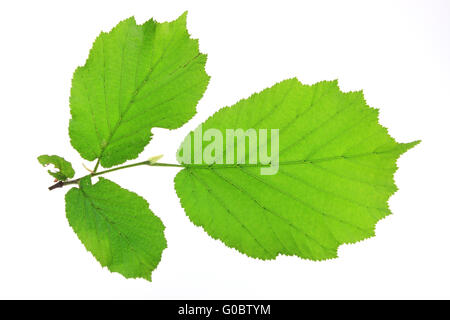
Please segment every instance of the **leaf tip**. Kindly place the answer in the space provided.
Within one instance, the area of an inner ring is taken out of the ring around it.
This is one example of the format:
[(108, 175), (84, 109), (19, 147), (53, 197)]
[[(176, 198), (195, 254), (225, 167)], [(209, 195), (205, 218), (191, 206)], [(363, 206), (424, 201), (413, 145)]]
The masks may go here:
[(409, 143), (404, 143), (402, 144), (404, 148), (404, 152), (405, 152), (411, 149), (422, 142), (421, 140), (417, 140)]
[(186, 10), (180, 15), (180, 19), (182, 16), (185, 20), (186, 19), (188, 14), (188, 10)]
[(188, 11), (187, 10), (185, 11), (174, 21), (182, 23), (185, 27), (186, 26), (187, 20)]

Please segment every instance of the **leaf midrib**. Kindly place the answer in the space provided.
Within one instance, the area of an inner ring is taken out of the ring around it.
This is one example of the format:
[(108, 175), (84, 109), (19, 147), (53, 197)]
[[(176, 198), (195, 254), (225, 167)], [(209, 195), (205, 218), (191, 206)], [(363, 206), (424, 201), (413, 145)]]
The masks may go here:
[[(278, 165), (293, 165), (312, 164), (322, 162), (332, 161), (339, 160), (348, 160), (367, 156), (376, 155), (386, 154), (391, 153), (398, 150), (400, 146), (396, 146), (396, 147), (385, 151), (379, 152), (374, 151), (365, 153), (357, 154), (349, 156), (342, 155), (322, 158), (298, 160), (280, 161)], [(242, 164), (183, 164), (185, 168), (200, 169), (223, 169), (234, 168), (247, 167), (266, 168), (271, 166), (271, 164), (264, 164), (260, 163), (254, 164), (247, 164)]]
[[(154, 266), (149, 265), (145, 262), (143, 261), (141, 256), (136, 249), (131, 243), (130, 239), (127, 237), (125, 233), (121, 232), (117, 226), (108, 219), (102, 211), (104, 210), (100, 208), (95, 205), (92, 200), (90, 196), (81, 188), (79, 189), (83, 194), (85, 199), (89, 202), (92, 207), (98, 214), (107, 224), (110, 228), (114, 229), (119, 237), (124, 239), (126, 244), (135, 255), (140, 264), (146, 268), (153, 270)], [(113, 257), (112, 253), (110, 257)], [(97, 233), (97, 228), (96, 231)]]

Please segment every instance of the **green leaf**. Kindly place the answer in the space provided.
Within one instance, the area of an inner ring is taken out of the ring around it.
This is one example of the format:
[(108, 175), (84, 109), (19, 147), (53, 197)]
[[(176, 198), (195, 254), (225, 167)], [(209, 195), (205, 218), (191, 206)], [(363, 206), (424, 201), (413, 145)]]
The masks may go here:
[[(306, 259), (321, 260), (337, 257), (337, 246), (346, 243), (353, 243), (372, 236), (377, 222), (391, 213), (386, 202), (396, 190), (393, 177), (396, 170), (396, 160), (403, 153), (418, 143), (397, 143), (378, 122), (378, 110), (368, 107), (361, 92), (342, 93), (336, 82), (321, 82), (311, 86), (301, 84), (296, 78), (282, 82), (234, 105), (220, 110), (202, 125), (203, 132), (212, 128), (220, 130), (225, 138), (227, 129), (279, 129), (279, 167), (277, 173), (272, 175), (261, 175), (261, 168), (271, 166), (260, 159), (254, 164), (238, 164), (236, 143), (233, 148), (223, 140), (223, 164), (193, 163), (195, 157), (209, 146), (205, 142), (199, 150), (192, 146), (191, 158), (187, 157), (186, 167), (178, 173), (175, 179), (175, 188), (187, 215), (194, 224), (202, 227), (212, 237), (252, 257), (264, 259), (274, 259), (278, 254), (295, 255)], [(226, 154), (234, 152), (232, 165), (226, 164)], [(255, 151), (246, 150), (247, 159), (266, 144), (262, 143)], [(267, 148), (276, 150), (269, 138)], [(192, 131), (182, 146), (194, 135)]]
[(196, 114), (196, 105), (206, 89), (209, 79), (205, 71), (206, 55), (199, 53), (198, 41), (190, 38), (186, 28), (186, 12), (173, 22), (160, 23), (150, 20), (142, 25), (137, 25), (133, 17), (121, 22), (110, 33), (101, 33), (94, 43), (85, 65), (76, 69), (73, 77), (70, 104), (72, 117), (70, 121), (69, 130), (72, 145), (84, 159), (91, 161), (99, 158), (102, 167), (110, 167), (135, 158), (149, 142), (151, 137), (151, 128), (156, 127), (172, 129), (180, 127)]
[(164, 226), (159, 218), (155, 216), (149, 208), (146, 200), (134, 193), (122, 188), (118, 185), (101, 177), (96, 184), (92, 185), (90, 177), (85, 177), (80, 182), (80, 188), (72, 188), (66, 195), (66, 212), (69, 223), (87, 250), (91, 252), (101, 265), (107, 267), (112, 272), (117, 272), (128, 278), (144, 278), (151, 281), (151, 274), (160, 261), (162, 252), (166, 247), (166, 241), (164, 235)]
[(49, 174), (58, 180), (63, 181), (73, 177), (75, 173), (74, 169), (72, 167), (71, 163), (67, 161), (63, 158), (59, 156), (55, 155), (42, 155), (37, 158), (40, 164), (46, 166), (50, 164), (54, 165), (57, 170), (55, 171), (48, 170)]

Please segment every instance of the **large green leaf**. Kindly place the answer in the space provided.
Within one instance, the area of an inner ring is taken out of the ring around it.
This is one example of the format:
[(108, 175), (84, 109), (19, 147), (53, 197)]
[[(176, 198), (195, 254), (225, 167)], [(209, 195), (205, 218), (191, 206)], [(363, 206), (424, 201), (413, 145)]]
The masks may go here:
[(166, 247), (163, 223), (150, 210), (146, 200), (134, 193), (122, 188), (118, 185), (101, 177), (96, 184), (92, 185), (90, 177), (85, 177), (80, 182), (80, 188), (72, 188), (66, 195), (66, 212), (69, 223), (88, 251), (92, 253), (102, 266), (107, 266), (110, 271), (120, 273), (127, 278), (144, 278), (151, 281), (151, 273), (157, 266), (161, 258), (162, 252)]
[(56, 171), (48, 170), (48, 173), (56, 179), (62, 181), (64, 181), (74, 176), (75, 172), (70, 162), (67, 161), (63, 158), (59, 156), (55, 155), (42, 155), (38, 157), (38, 162), (44, 166), (47, 166), (51, 164), (55, 167)]
[(87, 160), (99, 159), (102, 167), (110, 167), (137, 157), (150, 140), (152, 127), (158, 127), (172, 129), (180, 127), (194, 115), (197, 103), (205, 91), (209, 78), (205, 71), (206, 55), (199, 53), (198, 41), (190, 38), (186, 28), (186, 13), (173, 22), (159, 23), (151, 20), (142, 25), (137, 25), (133, 17), (121, 22), (109, 33), (101, 33), (94, 43), (85, 65), (76, 69), (73, 77), (70, 101), (72, 119), (70, 120), (69, 131), (73, 147)]
[[(353, 243), (372, 236), (377, 222), (390, 213), (387, 200), (396, 190), (393, 177), (396, 167), (396, 160), (401, 154), (418, 143), (397, 143), (378, 122), (378, 110), (368, 107), (361, 92), (342, 93), (335, 82), (321, 82), (311, 86), (302, 84), (295, 78), (280, 83), (232, 106), (219, 111), (202, 125), (203, 132), (212, 128), (220, 130), (225, 138), (225, 129), (279, 129), (279, 171), (273, 175), (261, 175), (261, 168), (266, 167), (259, 158), (257, 164), (239, 164), (235, 155), (233, 165), (216, 163), (209, 165), (204, 161), (193, 165), (194, 157), (210, 145), (204, 142), (201, 149), (191, 148), (192, 154), (175, 179), (175, 189), (187, 214), (193, 223), (204, 228), (209, 235), (250, 256), (263, 259), (273, 259), (279, 254), (294, 255), (313, 260), (319, 260), (337, 257), (337, 247), (344, 243)], [(229, 151), (237, 155), (236, 144), (232, 150), (224, 140), (223, 163)], [(246, 159), (257, 151), (247, 149)], [(193, 131), (186, 139), (184, 144), (194, 135)], [(269, 139), (268, 148), (273, 148)]]

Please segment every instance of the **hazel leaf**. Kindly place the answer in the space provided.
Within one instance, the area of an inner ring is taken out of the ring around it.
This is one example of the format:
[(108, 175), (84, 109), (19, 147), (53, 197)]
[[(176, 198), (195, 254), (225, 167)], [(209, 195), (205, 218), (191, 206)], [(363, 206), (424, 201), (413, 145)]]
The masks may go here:
[(134, 193), (123, 188), (111, 181), (100, 177), (98, 182), (92, 185), (91, 177), (81, 178), (79, 188), (73, 188), (66, 193), (66, 215), (70, 225), (86, 248), (98, 261), (102, 266), (106, 266), (111, 272), (117, 272), (128, 278), (143, 278), (151, 281), (151, 274), (160, 262), (162, 253), (167, 246), (164, 234), (164, 226), (160, 219), (153, 214), (146, 200)]
[(69, 133), (72, 145), (84, 159), (91, 161), (98, 159), (103, 167), (108, 168), (137, 157), (151, 139), (151, 128), (156, 127), (171, 129), (178, 128), (194, 116), (197, 103), (202, 96), (210, 79), (205, 71), (206, 55), (199, 53), (198, 41), (190, 38), (186, 28), (186, 12), (174, 21), (162, 23), (150, 20), (141, 25), (136, 24), (135, 19), (130, 18), (121, 22), (108, 33), (102, 32), (95, 41), (85, 65), (76, 69), (73, 77), (70, 100), (71, 118), (69, 126)]
[(56, 171), (48, 170), (48, 173), (56, 179), (60, 181), (64, 181), (70, 178), (74, 178), (75, 172), (70, 162), (67, 161), (63, 158), (59, 156), (55, 155), (42, 155), (38, 157), (38, 162), (44, 166), (54, 165)]
[[(195, 225), (200, 226), (212, 237), (251, 257), (263, 259), (273, 259), (279, 255), (293, 255), (312, 260), (323, 260), (337, 257), (337, 248), (344, 243), (353, 243), (374, 236), (376, 223), (391, 213), (387, 201), (397, 189), (394, 182), (394, 174), (397, 168), (396, 161), (401, 154), (416, 145), (418, 141), (407, 143), (397, 143), (378, 122), (378, 110), (367, 105), (361, 92), (342, 93), (336, 81), (326, 81), (311, 85), (303, 85), (295, 78), (277, 84), (231, 106), (220, 110), (201, 125), (203, 133), (212, 128), (225, 137), (227, 129), (258, 130), (278, 130), (278, 145), (274, 145), (271, 139), (260, 140), (256, 148), (246, 148), (245, 159), (258, 159), (254, 164), (240, 161), (238, 144), (223, 140), (223, 151), (213, 164), (201, 158), (213, 142), (187, 148), (191, 153), (190, 158), (184, 154), (184, 168), (175, 177), (175, 188), (188, 217)], [(261, 161), (259, 150), (264, 147), (273, 151), (278, 149), (279, 163), (273, 174), (262, 174), (262, 170), (276, 164)], [(182, 146), (188, 145), (198, 131), (194, 131), (188, 135)]]

